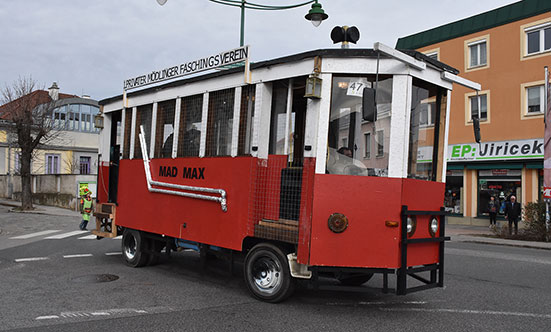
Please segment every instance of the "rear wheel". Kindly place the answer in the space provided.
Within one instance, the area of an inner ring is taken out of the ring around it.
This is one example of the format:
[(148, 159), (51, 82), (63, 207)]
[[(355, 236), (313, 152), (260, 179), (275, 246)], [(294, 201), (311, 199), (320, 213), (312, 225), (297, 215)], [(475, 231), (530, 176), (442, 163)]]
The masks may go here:
[(123, 233), (122, 243), (121, 247), (123, 256), (126, 264), (132, 267), (139, 267), (144, 266), (148, 262), (149, 256), (143, 252), (144, 244), (144, 238), (141, 232), (136, 230), (130, 229), (125, 229)]
[(288, 262), (286, 257), (282, 251), (277, 247), (271, 244), (265, 243), (261, 243), (252, 248), (246, 256), (244, 267), (245, 281), (250, 292), (257, 298), (264, 301), (273, 303), (282, 301), (292, 294), (294, 290), (294, 281), (291, 276)]
[(365, 283), (371, 279), (373, 275), (373, 273), (343, 273), (345, 272), (336, 274), (336, 277), (339, 282), (344, 285), (349, 286), (359, 286)]

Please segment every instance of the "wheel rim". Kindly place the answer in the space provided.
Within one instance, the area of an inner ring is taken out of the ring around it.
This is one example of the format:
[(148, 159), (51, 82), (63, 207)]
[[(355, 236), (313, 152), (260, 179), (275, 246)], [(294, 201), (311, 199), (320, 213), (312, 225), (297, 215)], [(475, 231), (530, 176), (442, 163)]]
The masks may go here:
[(273, 258), (264, 256), (259, 258), (253, 262), (252, 267), (252, 276), (254, 283), (254, 285), (259, 292), (267, 295), (275, 293), (280, 288), (283, 281), (281, 267), (279, 263)]
[(131, 260), (135, 257), (136, 253), (137, 246), (136, 241), (134, 236), (130, 235), (127, 238), (126, 242), (125, 240), (125, 250), (124, 250), (126, 257), (130, 260)]

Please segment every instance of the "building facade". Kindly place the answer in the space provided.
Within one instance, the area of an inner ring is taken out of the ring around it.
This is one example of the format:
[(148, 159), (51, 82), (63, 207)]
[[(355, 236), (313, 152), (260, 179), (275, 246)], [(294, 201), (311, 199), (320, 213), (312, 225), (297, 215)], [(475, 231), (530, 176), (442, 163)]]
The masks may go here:
[[(457, 85), (452, 92), (445, 207), (449, 212), (469, 217), (486, 217), (488, 200), (493, 196), (502, 203), (514, 194), (522, 204), (541, 199), (543, 184), (544, 87), (545, 66), (551, 65), (551, 2), (536, 0), (524, 0), (500, 8), (399, 39), (396, 49), (414, 49), (459, 70), (461, 76), (481, 84), (482, 89), (478, 93)], [(473, 116), (480, 120), (482, 140), (480, 144), (475, 143), (473, 132)], [(427, 115), (427, 121), (430, 125), (430, 110)]]
[[(31, 163), (32, 184), (33, 196), (42, 198), (40, 203), (57, 201), (50, 196), (63, 194), (77, 197), (79, 183), (89, 183), (95, 190), (98, 165), (99, 130), (94, 125), (94, 118), (99, 112), (98, 102), (86, 96), (82, 97), (59, 93), (55, 82), (48, 91), (38, 90), (33, 93), (38, 95), (37, 100), (54, 100), (55, 106), (51, 120), (53, 124), (54, 137), (35, 149)], [(9, 115), (0, 112), (1, 117), (0, 128), (0, 197), (17, 198), (20, 190), (19, 176), (20, 168), (19, 151), (16, 134), (11, 128), (12, 124), (9, 120)], [(73, 200), (65, 197), (62, 204), (53, 204), (67, 206), (68, 202)], [(0, 105), (0, 111), (4, 108)]]

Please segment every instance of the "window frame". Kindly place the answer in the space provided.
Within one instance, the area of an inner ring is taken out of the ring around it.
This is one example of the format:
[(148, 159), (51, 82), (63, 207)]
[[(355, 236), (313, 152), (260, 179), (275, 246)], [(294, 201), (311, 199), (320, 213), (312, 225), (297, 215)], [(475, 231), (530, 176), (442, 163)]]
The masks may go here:
[[(384, 149), (384, 129), (382, 129), (376, 131), (377, 138), (378, 138), (376, 142), (377, 144), (376, 158), (382, 158), (385, 156)], [(379, 135), (382, 135), (382, 140), (379, 139)], [(382, 143), (380, 142), (381, 140), (382, 142)]]
[[(465, 72), (473, 71), (483, 69), (490, 68), (490, 35), (489, 34), (481, 36), (464, 41), (464, 64)], [(484, 64), (480, 64), (480, 47), (477, 47), (478, 53), (477, 59), (479, 63), (475, 65), (471, 65), (471, 47), (478, 46), (484, 43), (486, 44), (486, 61)]]
[[(60, 154), (50, 153), (46, 153), (44, 159), (45, 157), (45, 174), (51, 175), (60, 174), (61, 174), (61, 168), (60, 170), (61, 162), (61, 156)], [(55, 169), (52, 170), (55, 172), (51, 172), (50, 165), (50, 158), (52, 158), (52, 162), (55, 161)]]
[[(491, 97), (490, 90), (478, 91), (478, 96), (480, 97), (484, 95), (486, 96), (486, 119), (480, 118), (480, 109), (479, 114), (480, 123), (491, 123)], [(472, 121), (471, 98), (477, 96), (476, 92), (465, 93), (465, 125), (471, 125), (473, 121)]]
[(539, 31), (543, 31), (547, 28), (551, 28), (551, 18), (544, 19), (528, 23), (520, 26), (520, 57), (521, 61), (526, 60), (547, 56), (551, 55), (551, 48), (545, 51), (545, 34), (540, 34), (540, 47), (544, 49), (537, 52), (528, 53), (528, 34), (537, 30)]
[[(545, 49), (545, 30), (551, 29), (551, 22), (549, 23), (545, 23), (530, 27), (524, 29), (525, 39), (524, 51), (526, 56), (530, 56), (542, 54), (547, 52), (551, 52), (551, 46), (547, 49)], [(539, 50), (535, 52), (529, 53), (529, 41), (528, 34), (532, 33), (535, 32), (539, 32), (538, 45)]]
[(364, 159), (371, 159), (371, 132), (367, 132), (365, 133), (364, 134)]
[[(542, 81), (537, 81), (525, 83), (521, 84), (520, 89), (521, 89), (520, 93), (521, 97), (521, 120), (539, 118), (543, 117), (545, 112), (544, 108), (545, 104), (545, 80), (540, 80)], [(528, 113), (528, 88), (540, 87), (540, 107), (541, 111), (537, 113)]]

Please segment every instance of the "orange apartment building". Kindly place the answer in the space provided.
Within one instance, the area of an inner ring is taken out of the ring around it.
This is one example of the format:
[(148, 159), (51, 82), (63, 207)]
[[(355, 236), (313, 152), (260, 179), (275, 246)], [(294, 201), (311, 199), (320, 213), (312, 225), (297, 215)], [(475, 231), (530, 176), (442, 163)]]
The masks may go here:
[[(543, 185), (544, 85), (544, 66), (551, 66), (551, 0), (524, 0), (442, 26), (401, 38), (397, 42), (396, 49), (414, 49), (458, 69), (461, 76), (481, 84), (482, 90), (478, 93), (460, 86), (454, 86), (451, 101), (450, 134), (448, 146), (445, 208), (452, 213), (469, 217), (487, 216), (487, 202), (492, 195), (502, 202), (514, 193), (522, 204), (540, 199)], [(472, 116), (478, 116), (480, 120), (482, 141), (479, 145), (474, 141)], [(431, 117), (428, 111), (427, 122), (430, 126)]]

